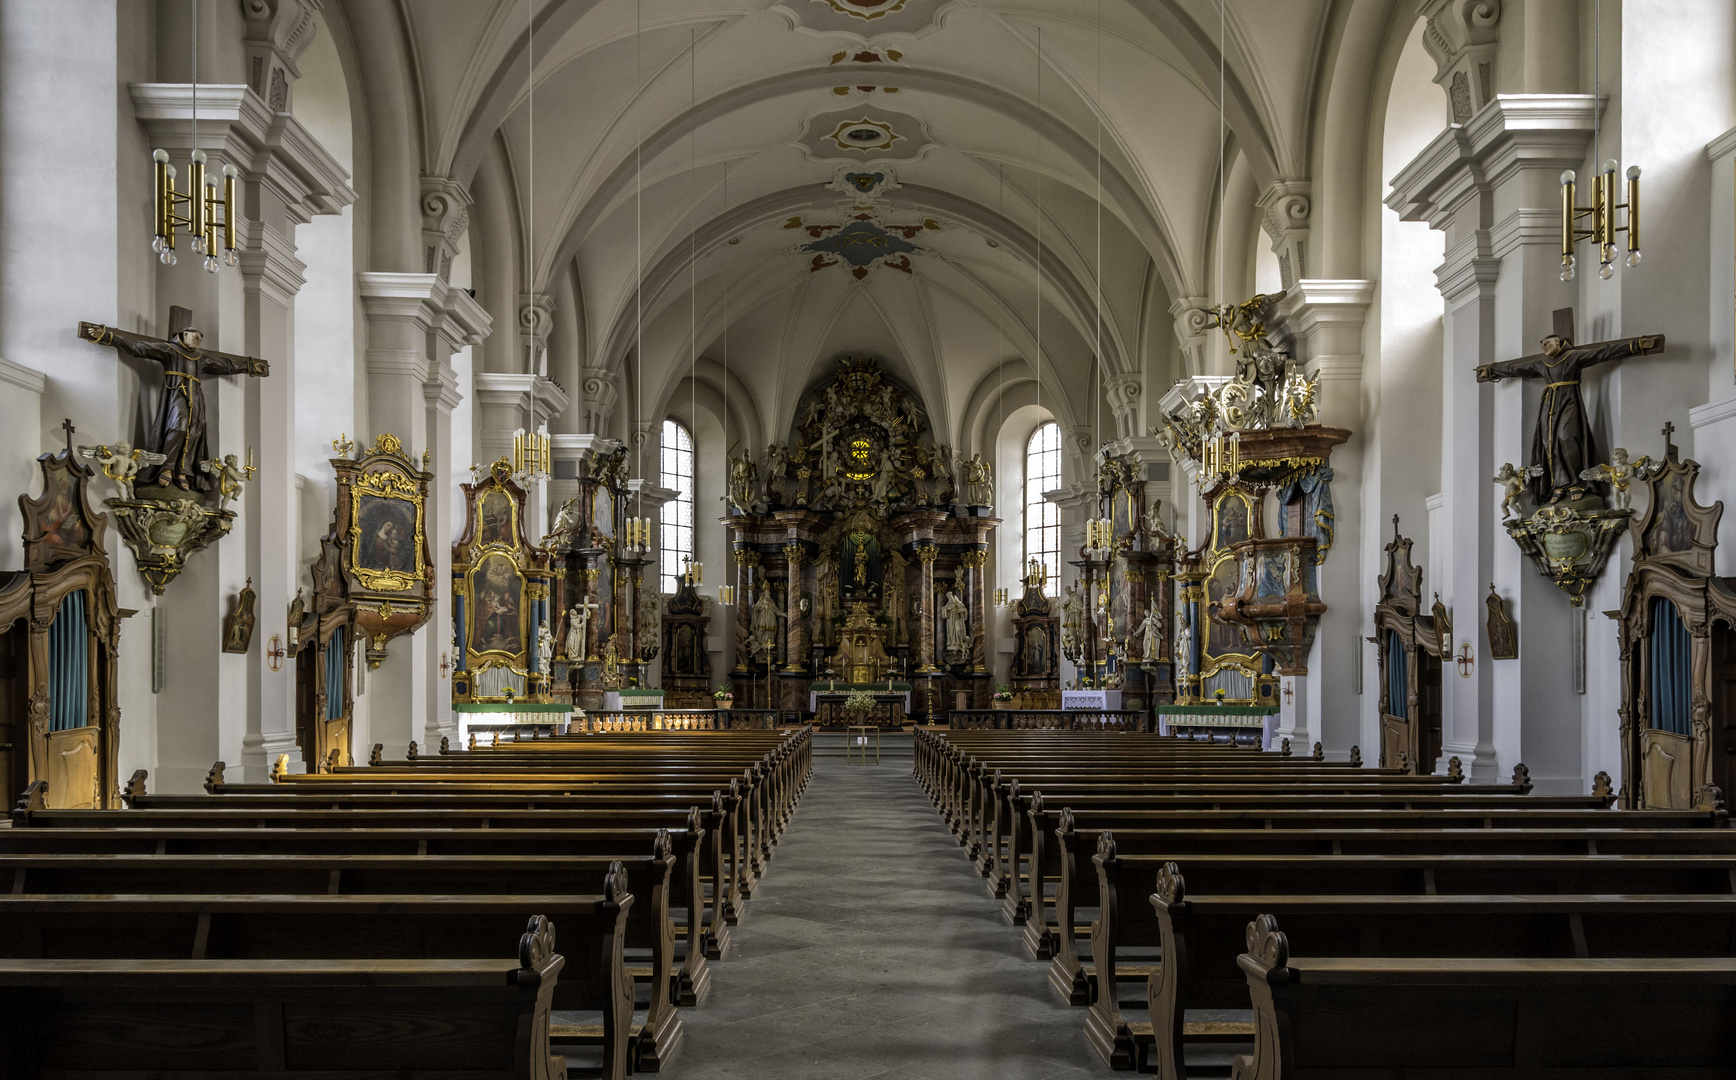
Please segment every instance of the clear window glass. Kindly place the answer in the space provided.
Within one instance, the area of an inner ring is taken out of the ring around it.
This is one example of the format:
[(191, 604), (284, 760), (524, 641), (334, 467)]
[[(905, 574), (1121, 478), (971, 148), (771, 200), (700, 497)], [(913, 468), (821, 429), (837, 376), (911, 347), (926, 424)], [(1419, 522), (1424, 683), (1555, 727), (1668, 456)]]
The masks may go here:
[[(1026, 448), (1024, 474), (1024, 560), (1026, 565), (1033, 559), (1040, 560), (1048, 569), (1047, 595), (1057, 596), (1061, 579), (1060, 540), (1060, 507), (1044, 499), (1043, 493), (1061, 487), (1061, 446), (1059, 424), (1048, 422), (1041, 425), (1032, 433)], [(1025, 569), (1021, 566), (1021, 579)]]
[(694, 555), (694, 451), (692, 438), (688, 430), (676, 420), (666, 419), (662, 425), (660, 475), (660, 486), (678, 491), (678, 496), (663, 506), (660, 512), (660, 537), (662, 586), (665, 593), (674, 593), (678, 589), (685, 559)]

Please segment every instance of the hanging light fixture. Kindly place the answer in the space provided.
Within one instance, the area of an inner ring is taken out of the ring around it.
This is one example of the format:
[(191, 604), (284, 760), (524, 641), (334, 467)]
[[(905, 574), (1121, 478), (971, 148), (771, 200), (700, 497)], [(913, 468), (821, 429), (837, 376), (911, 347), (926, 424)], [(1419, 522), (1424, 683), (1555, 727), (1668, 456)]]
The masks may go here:
[[(1576, 276), (1576, 246), (1582, 240), (1593, 239), (1597, 245), (1600, 278), (1607, 280), (1613, 276), (1617, 233), (1626, 233), (1626, 266), (1636, 270), (1641, 264), (1640, 229), (1640, 169), (1636, 164), (1625, 171), (1627, 202), (1616, 203), (1616, 174), (1620, 166), (1615, 158), (1604, 159), (1593, 182), (1591, 206), (1577, 206), (1575, 172), (1569, 169), (1561, 174), (1561, 282), (1573, 281)], [(1594, 50), (1594, 159), (1601, 150), (1601, 103), (1595, 96), (1601, 89), (1601, 4), (1600, 0), (1593, 11), (1597, 34)], [(1616, 211), (1626, 209), (1626, 224), (1616, 226)], [(1578, 220), (1590, 217), (1590, 229), (1579, 229)]]
[(513, 433), (513, 451), (512, 462), (514, 479), (522, 486), (549, 479), (551, 457), (549, 435), (545, 432), (534, 432), (519, 428)]
[(194, 253), (203, 256), (204, 270), (215, 274), (219, 268), (218, 249), (222, 249), (222, 263), (233, 267), (238, 261), (235, 226), (237, 168), (231, 164), (223, 165), (220, 196), (218, 177), (207, 172), (207, 155), (197, 147), (197, 50), (198, 0), (190, 0), (191, 28), (192, 148), (186, 192), (176, 188), (177, 172), (165, 150), (153, 150), (155, 230), (152, 246), (163, 266), (177, 265), (177, 234), (183, 229), (192, 237), (189, 246)]

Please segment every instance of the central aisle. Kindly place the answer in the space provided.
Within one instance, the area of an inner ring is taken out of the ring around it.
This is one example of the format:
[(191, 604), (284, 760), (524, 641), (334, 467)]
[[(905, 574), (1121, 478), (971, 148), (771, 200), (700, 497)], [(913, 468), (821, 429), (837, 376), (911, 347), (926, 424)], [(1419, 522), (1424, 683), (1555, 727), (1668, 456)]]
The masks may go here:
[(911, 775), (910, 736), (884, 736), (880, 765), (846, 765), (840, 735), (818, 735), (812, 779), (722, 962), (713, 966), (713, 995), (702, 1006), (682, 1011), (687, 1039), (667, 1075), (678, 1078), (889, 1078), (1029, 1080), (1051, 1077), (1109, 1076), (1083, 1036), (1083, 1010), (1068, 1007), (1047, 987), (1046, 964), (1031, 958)]

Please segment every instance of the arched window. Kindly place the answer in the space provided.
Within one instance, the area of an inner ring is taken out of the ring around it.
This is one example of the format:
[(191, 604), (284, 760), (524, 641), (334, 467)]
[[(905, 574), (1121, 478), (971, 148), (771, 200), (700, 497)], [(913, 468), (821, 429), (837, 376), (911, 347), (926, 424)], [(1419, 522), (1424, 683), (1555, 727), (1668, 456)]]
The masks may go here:
[(694, 551), (694, 451), (692, 438), (688, 430), (676, 420), (666, 419), (662, 424), (660, 475), (660, 486), (677, 491), (678, 495), (663, 506), (660, 512), (660, 533), (661, 567), (663, 591), (670, 594), (678, 590), (685, 558), (692, 558)]
[(1024, 474), (1024, 558), (1026, 563), (1033, 559), (1040, 560), (1048, 569), (1048, 594), (1057, 596), (1060, 580), (1060, 519), (1058, 506), (1044, 499), (1043, 493), (1061, 487), (1060, 431), (1057, 423), (1045, 422), (1033, 432), (1026, 446)]

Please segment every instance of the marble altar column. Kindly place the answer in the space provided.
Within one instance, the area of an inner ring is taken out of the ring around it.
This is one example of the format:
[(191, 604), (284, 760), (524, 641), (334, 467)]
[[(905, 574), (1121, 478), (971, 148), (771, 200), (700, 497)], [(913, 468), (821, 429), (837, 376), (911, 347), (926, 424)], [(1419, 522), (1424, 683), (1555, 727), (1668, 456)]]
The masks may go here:
[(783, 546), (787, 569), (786, 602), (786, 629), (785, 652), (783, 671), (792, 674), (802, 674), (806, 672), (805, 660), (807, 648), (805, 618), (800, 606), (803, 589), (803, 544), (792, 539)]
[(986, 581), (986, 567), (988, 552), (986, 547), (964, 553), (960, 558), (960, 565), (968, 571), (968, 589), (970, 617), (970, 669), (973, 674), (988, 674), (987, 651), (988, 630), (992, 613), (992, 597)]
[(736, 660), (732, 675), (750, 676), (752, 672), (751, 625), (751, 609), (754, 597), (754, 568), (759, 564), (759, 555), (748, 548), (736, 546), (733, 553), (736, 595), (734, 608), (736, 613), (735, 631), (736, 645)]
[(921, 566), (920, 575), (919, 658), (921, 662), (916, 674), (929, 674), (938, 672), (935, 662), (935, 629), (934, 562), (938, 554), (938, 548), (931, 540), (917, 545), (915, 551)]

